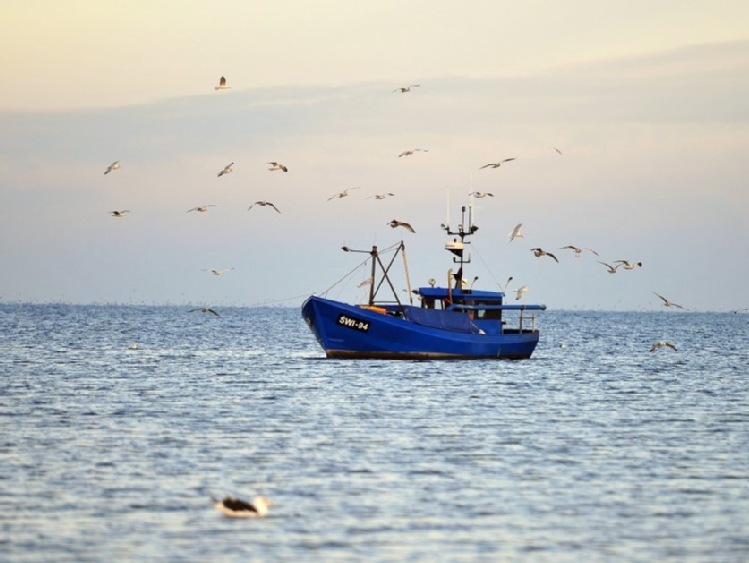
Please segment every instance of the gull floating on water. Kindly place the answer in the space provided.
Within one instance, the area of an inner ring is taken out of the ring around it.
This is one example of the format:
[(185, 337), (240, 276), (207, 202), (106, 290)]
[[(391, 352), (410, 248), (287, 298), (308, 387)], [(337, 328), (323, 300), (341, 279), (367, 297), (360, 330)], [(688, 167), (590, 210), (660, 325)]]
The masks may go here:
[(518, 223), (514, 228), (509, 234), (510, 238), (510, 242), (511, 242), (516, 238), (524, 238), (524, 236), (521, 230), (522, 226), (522, 223)]
[(115, 161), (107, 167), (107, 168), (104, 172), (105, 175), (113, 171), (119, 170), (121, 167), (119, 163), (121, 161)]
[(281, 170), (284, 172), (288, 172), (288, 168), (284, 164), (277, 162), (273, 161), (275, 162), (269, 162), (267, 163), (271, 165), (270, 171), (274, 171)]
[(207, 212), (209, 207), (215, 207), (215, 205), (210, 204), (204, 205), (194, 207), (186, 212), (190, 213), (194, 211), (204, 213), (202, 212)]
[(599, 255), (595, 250), (588, 248), (583, 248), (577, 247), (573, 245), (568, 245), (560, 248), (561, 249), (569, 249), (574, 251), (576, 259), (577, 258), (579, 258), (583, 250), (587, 250), (594, 254), (594, 255), (599, 256)]
[(613, 266), (607, 263), (599, 261), (599, 263), (603, 265), (607, 268), (607, 272), (610, 274), (615, 274), (617, 270), (621, 265), (622, 264), (618, 264), (615, 266)]
[(488, 196), (489, 197), (494, 197), (494, 194), (487, 192), (474, 191), (474, 192), (469, 193), (468, 195), (478, 199), (484, 198)]
[(415, 149), (411, 149), (404, 151), (397, 156), (399, 157), (408, 156), (412, 155), (416, 152), (429, 152), (428, 149), (414, 148)]
[(404, 228), (412, 233), (415, 233), (415, 231), (411, 225), (410, 223), (399, 221), (395, 219), (386, 224), (392, 227), (391, 228), (403, 227)]
[(358, 187), (352, 187), (354, 188), (349, 188), (345, 189), (341, 192), (334, 194), (326, 200), (329, 201), (338, 198), (338, 199), (343, 198), (348, 196), (348, 192), (352, 190), (359, 189), (361, 189)]
[(632, 263), (626, 260), (617, 260), (613, 262), (615, 263), (619, 263), (625, 270), (632, 270), (636, 268), (636, 267), (640, 267), (642, 266), (642, 262), (640, 262)]
[(230, 271), (231, 271), (235, 268), (231, 267), (233, 268), (217, 269), (203, 269), (203, 271), (206, 271), (211, 273), (214, 275), (218, 276)]
[(234, 163), (232, 162), (224, 167), (223, 170), (220, 171), (217, 176), (220, 177), (223, 175), (233, 172), (233, 168), (232, 167)]
[(268, 507), (275, 505), (271, 500), (263, 496), (256, 496), (251, 503), (233, 497), (227, 496), (220, 500), (215, 498), (211, 499), (214, 506), (225, 516), (231, 518), (244, 518), (263, 517), (268, 514)]
[(554, 259), (557, 263), (559, 262), (557, 258), (554, 254), (548, 252), (540, 248), (533, 248), (531, 249), (530, 249), (534, 254), (535, 257), (538, 257), (547, 256)]
[(506, 158), (500, 161), (493, 163), (488, 163), (478, 168), (482, 169), (490, 167), (495, 169), (499, 167), (504, 163), (512, 161), (516, 159), (516, 157), (512, 157), (510, 158)]
[(252, 204), (248, 207), (248, 211), (255, 205), (263, 207), (269, 206), (273, 208), (276, 212), (280, 214), (281, 212), (273, 203), (265, 200), (260, 200)]
[(212, 308), (204, 307), (200, 307), (202, 308), (197, 308), (189, 310), (188, 312), (194, 312), (199, 311), (203, 313), (208, 313), (212, 314), (217, 317), (220, 317), (219, 313), (218, 313), (214, 310)]
[(421, 85), (417, 84), (412, 84), (405, 87), (399, 87), (395, 89), (392, 93), (397, 93), (395, 92), (403, 93), (407, 93), (411, 91), (411, 88), (419, 87)]
[(674, 307), (680, 309), (687, 310), (682, 306), (669, 300), (666, 298), (655, 292), (652, 292), (657, 296), (663, 301), (663, 305), (666, 307)]
[(123, 217), (127, 215), (130, 211), (128, 210), (115, 210), (110, 212), (112, 216), (117, 217)]
[(378, 194), (371, 196), (370, 196), (366, 199), (371, 199), (373, 198), (377, 200), (382, 200), (386, 198), (387, 197), (391, 197), (395, 195), (394, 193), (388, 193), (390, 192), (386, 193)]
[(222, 76), (221, 77), (218, 85), (213, 88), (216, 90), (221, 90), (230, 89), (231, 87), (227, 85), (226, 77)]
[(667, 341), (659, 341), (652, 344), (649, 350), (651, 352), (653, 352), (658, 349), (666, 347), (669, 348), (673, 349), (674, 351), (678, 351), (677, 350), (676, 346), (672, 343)]

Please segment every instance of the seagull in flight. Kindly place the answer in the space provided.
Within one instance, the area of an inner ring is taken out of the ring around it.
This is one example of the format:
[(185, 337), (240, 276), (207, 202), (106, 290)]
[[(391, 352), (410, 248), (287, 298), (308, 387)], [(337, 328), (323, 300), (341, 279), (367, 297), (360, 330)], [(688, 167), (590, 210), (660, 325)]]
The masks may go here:
[(226, 268), (224, 269), (203, 269), (203, 271), (206, 271), (211, 273), (214, 275), (218, 276), (223, 274), (229, 271), (231, 271), (235, 268)]
[(224, 167), (218, 174), (217, 177), (220, 177), (226, 174), (233, 172), (233, 168), (232, 167), (234, 163), (232, 162)]
[(482, 169), (490, 167), (495, 169), (498, 168), (504, 163), (512, 161), (516, 159), (516, 157), (512, 157), (510, 158), (506, 158), (498, 162), (492, 163), (488, 163), (480, 167), (479, 169)]
[(538, 257), (547, 256), (554, 259), (557, 263), (559, 262), (556, 256), (540, 248), (533, 248), (531, 249), (530, 249), (534, 254), (535, 257)]
[(636, 268), (637, 267), (641, 267), (643, 262), (639, 262), (633, 263), (626, 260), (617, 260), (613, 262), (615, 263), (619, 263), (625, 270), (632, 270)]
[(524, 238), (524, 236), (521, 230), (522, 226), (522, 223), (518, 223), (514, 228), (509, 234), (510, 238), (510, 242), (511, 242), (516, 238)]
[(220, 500), (215, 498), (211, 499), (214, 506), (225, 516), (231, 518), (244, 518), (263, 517), (268, 514), (268, 507), (275, 505), (271, 500), (263, 496), (256, 496), (251, 503), (233, 497), (227, 496)]
[(406, 93), (411, 92), (411, 88), (419, 87), (421, 85), (417, 84), (412, 84), (405, 87), (399, 87), (395, 89), (392, 93), (396, 93), (397, 92), (402, 93)]
[(558, 155), (563, 155), (562, 151), (557, 147), (555, 147), (557, 146), (553, 147), (555, 151)]
[(202, 213), (207, 212), (209, 207), (215, 207), (215, 205), (209, 204), (205, 205), (203, 205), (194, 207), (187, 211), (187, 213), (195, 211), (198, 212)]
[(357, 286), (359, 288), (369, 285), (370, 285), (374, 282), (374, 278), (372, 277), (368, 277), (359, 283)]
[(399, 221), (395, 219), (390, 222), (386, 224), (392, 227), (393, 228), (402, 227), (411, 232), (411, 233), (415, 233), (415, 231), (411, 225), (410, 223)]
[(281, 211), (271, 202), (263, 200), (259, 200), (252, 204), (248, 207), (248, 211), (255, 205), (263, 207), (269, 206), (273, 208), (277, 213), (281, 214)]
[(657, 296), (663, 301), (663, 305), (668, 308), (673, 307), (684, 310), (688, 310), (682, 306), (669, 300), (661, 295), (655, 292), (652, 292)]
[(221, 77), (218, 85), (213, 88), (216, 90), (221, 90), (230, 89), (231, 87), (227, 85), (226, 77), (222, 76)]
[(416, 152), (429, 152), (428, 149), (415, 148), (404, 151), (397, 156), (400, 157), (413, 155)]
[(523, 293), (527, 292), (530, 289), (525, 285), (523, 285), (515, 291), (516, 297), (515, 295), (515, 300), (520, 300), (522, 297)]
[(188, 312), (194, 312), (199, 311), (203, 313), (208, 313), (212, 314), (217, 317), (220, 317), (219, 313), (218, 313), (214, 310), (212, 308), (204, 307), (200, 307), (202, 308), (197, 308), (189, 310)]
[(622, 264), (618, 264), (615, 266), (613, 266), (607, 263), (599, 261), (599, 263), (605, 266), (606, 267), (609, 274), (615, 274), (617, 270), (621, 265)]
[(360, 187), (355, 187), (351, 188), (348, 188), (338, 193), (334, 194), (326, 200), (329, 201), (338, 198), (338, 199), (343, 198), (348, 196), (348, 192), (355, 189), (360, 189)]
[(267, 163), (271, 165), (270, 171), (274, 171), (281, 170), (284, 172), (288, 172), (288, 167), (283, 164), (279, 162), (273, 162), (269, 162)]
[(373, 198), (377, 200), (382, 200), (388, 197), (391, 197), (395, 195), (394, 193), (388, 193), (377, 194), (372, 196), (367, 197), (367, 199), (371, 199)]
[(474, 192), (469, 193), (468, 195), (478, 199), (484, 198), (488, 196), (489, 197), (494, 197), (494, 194), (487, 192), (474, 191)]
[(649, 350), (651, 352), (653, 352), (658, 349), (663, 348), (669, 348), (675, 351), (677, 351), (677, 350), (676, 346), (672, 343), (667, 341), (659, 341), (652, 344)]
[(569, 249), (574, 251), (576, 259), (577, 258), (579, 258), (583, 250), (587, 250), (594, 254), (594, 255), (599, 256), (599, 254), (594, 250), (590, 248), (582, 248), (572, 245), (568, 245), (560, 248), (561, 249)]
[(121, 167), (119, 163), (121, 161), (115, 161), (107, 167), (107, 168), (104, 172), (105, 175), (113, 171), (118, 171)]
[(115, 210), (110, 212), (112, 216), (117, 217), (124, 217), (131, 211), (127, 210)]

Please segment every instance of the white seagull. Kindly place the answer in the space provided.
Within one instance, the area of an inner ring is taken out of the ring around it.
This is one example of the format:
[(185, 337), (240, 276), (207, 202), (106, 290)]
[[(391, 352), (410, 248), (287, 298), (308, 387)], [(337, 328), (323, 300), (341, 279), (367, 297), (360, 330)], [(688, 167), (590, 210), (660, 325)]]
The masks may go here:
[(530, 249), (534, 254), (535, 257), (538, 257), (547, 256), (554, 259), (557, 263), (559, 262), (557, 258), (554, 254), (548, 252), (540, 248), (533, 248), (531, 249)]
[(222, 76), (221, 77), (218, 85), (213, 88), (216, 90), (221, 90), (230, 89), (231, 87), (227, 85), (226, 77)]
[(504, 163), (512, 161), (516, 159), (516, 157), (512, 157), (510, 158), (506, 158), (500, 161), (493, 163), (488, 163), (478, 168), (482, 169), (490, 167), (495, 169), (499, 167)]
[(588, 248), (583, 248), (577, 247), (573, 245), (568, 245), (560, 248), (561, 249), (569, 249), (574, 251), (576, 259), (577, 258), (579, 258), (583, 250), (587, 250), (594, 254), (594, 255), (599, 256), (599, 255), (595, 250)]
[(269, 162), (267, 163), (271, 165), (270, 171), (274, 171), (281, 170), (284, 172), (288, 172), (288, 167), (283, 164), (282, 163), (273, 161), (274, 162)]
[(248, 211), (255, 205), (263, 207), (269, 206), (273, 208), (277, 213), (281, 214), (281, 211), (271, 202), (263, 200), (259, 200), (252, 204), (248, 207)]
[(218, 174), (217, 177), (220, 177), (226, 174), (233, 172), (233, 168), (232, 167), (234, 163), (232, 162), (224, 167)]
[(374, 282), (374, 278), (373, 277), (369, 277), (360, 282), (357, 286), (359, 288), (369, 285), (370, 285)]
[(275, 505), (271, 500), (263, 496), (256, 496), (251, 503), (229, 496), (227, 496), (220, 500), (215, 498), (211, 499), (214, 506), (225, 516), (231, 518), (244, 518), (263, 517), (268, 514), (268, 507)]
[(474, 191), (474, 192), (469, 193), (468, 195), (478, 199), (484, 198), (488, 196), (489, 197), (494, 197), (494, 194), (487, 192)]
[(115, 210), (110, 212), (111, 215), (115, 217), (123, 217), (127, 215), (130, 211), (128, 210)]
[(202, 213), (207, 212), (209, 207), (215, 207), (215, 205), (209, 204), (205, 205), (203, 205), (194, 207), (187, 211), (187, 213), (195, 211), (198, 212)]
[(388, 197), (392, 197), (396, 194), (392, 193), (388, 192), (388, 193), (377, 194), (372, 196), (370, 196), (366, 199), (371, 199), (373, 198), (377, 200), (382, 200)]
[(603, 265), (607, 268), (607, 272), (610, 274), (615, 274), (617, 270), (621, 265), (622, 264), (618, 264), (615, 266), (613, 266), (607, 263), (599, 261), (599, 263)]
[(395, 92), (403, 93), (407, 93), (411, 91), (411, 88), (419, 87), (421, 85), (417, 84), (412, 84), (405, 87), (399, 87), (395, 89), (392, 93), (397, 93)]
[(341, 192), (334, 194), (326, 200), (329, 201), (338, 198), (338, 199), (343, 198), (348, 196), (348, 192), (352, 190), (359, 189), (361, 188), (359, 187), (352, 187), (354, 188), (349, 188), (345, 189)]
[(107, 167), (107, 168), (104, 172), (105, 175), (113, 171), (118, 171), (121, 167), (119, 163), (121, 161), (115, 161)]
[(231, 267), (233, 268), (217, 269), (203, 269), (203, 271), (206, 271), (211, 273), (216, 276), (219, 276), (225, 273), (233, 270), (235, 268)]
[(639, 262), (633, 263), (626, 260), (617, 260), (613, 262), (615, 263), (619, 263), (625, 270), (632, 270), (636, 268), (637, 267), (641, 267), (643, 262)]
[(189, 310), (188, 312), (192, 312), (199, 311), (203, 313), (208, 313), (212, 314), (217, 317), (220, 317), (219, 313), (218, 313), (214, 310), (212, 308), (204, 307), (199, 307), (201, 308), (197, 308)]
[(516, 238), (524, 238), (524, 236), (521, 230), (522, 226), (522, 223), (518, 223), (514, 228), (508, 235), (510, 238), (510, 242), (511, 242)]
[(668, 308), (673, 307), (680, 309), (687, 310), (682, 306), (669, 300), (666, 298), (655, 292), (652, 292), (657, 296), (663, 301), (663, 305)]
[(404, 151), (397, 156), (400, 157), (413, 155), (416, 152), (429, 152), (428, 149), (415, 148)]
[(410, 223), (399, 221), (395, 219), (390, 222), (386, 224), (392, 227), (393, 228), (402, 227), (411, 232), (411, 233), (415, 233), (415, 231), (411, 225)]
[(515, 300), (520, 300), (522, 297), (523, 293), (527, 292), (529, 288), (525, 285), (524, 285), (517, 289), (515, 293), (516, 293)]
[(672, 343), (667, 341), (659, 341), (652, 344), (649, 350), (651, 352), (653, 352), (658, 349), (663, 348), (665, 347), (670, 348), (675, 351), (677, 351), (677, 350), (676, 346)]

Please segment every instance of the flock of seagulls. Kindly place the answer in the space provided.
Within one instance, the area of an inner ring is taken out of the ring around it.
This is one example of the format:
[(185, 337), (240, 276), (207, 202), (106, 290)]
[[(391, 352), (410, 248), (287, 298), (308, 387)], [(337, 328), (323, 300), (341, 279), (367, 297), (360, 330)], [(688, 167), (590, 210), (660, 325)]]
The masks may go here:
[[(642, 267), (642, 262), (620, 259), (610, 263), (599, 260), (609, 274), (615, 274), (619, 269), (632, 270)], [(478, 169), (497, 169), (510, 162), (517, 161), (517, 157), (511, 156), (481, 165)], [(580, 258), (583, 252), (587, 251), (598, 257), (598, 252), (590, 248), (571, 245), (560, 247), (560, 250), (571, 250), (576, 258)], [(536, 258), (547, 257), (559, 263), (558, 257), (553, 253), (539, 247), (529, 249)], [(411, 233), (417, 233), (409, 222), (394, 219), (386, 224), (394, 229), (400, 227)], [(254, 207), (271, 207), (276, 213), (281, 214), (281, 210), (272, 201), (258, 200), (247, 207), (248, 212)], [(519, 222), (508, 235), (510, 242), (524, 237), (523, 224)], [(287, 174), (289, 167), (280, 161), (268, 161), (269, 172), (281, 171)], [(330, 196), (327, 201), (346, 198), (352, 190), (360, 190), (358, 186), (345, 189)], [(415, 147), (397, 154), (399, 158), (411, 156), (418, 152), (429, 153), (428, 149)], [(472, 191), (468, 195), (476, 199), (495, 198), (494, 194), (490, 192)], [(212, 207), (217, 207), (212, 204), (203, 204), (191, 208), (187, 212), (205, 213)], [(121, 170), (121, 161), (117, 160), (111, 163), (104, 171), (105, 175)], [(673, 302), (656, 293), (666, 308), (686, 309), (682, 306)], [(394, 192), (385, 192), (368, 196), (366, 199), (382, 200), (395, 196)], [(411, 83), (410, 85), (396, 88), (393, 92), (405, 94), (421, 85)], [(231, 174), (235, 163), (231, 162), (217, 173), (218, 178)], [(127, 216), (131, 210), (123, 209), (110, 211), (112, 217), (121, 218)], [(231, 89), (223, 75), (214, 90), (226, 90)], [(514, 291), (516, 299), (520, 299), (529, 289), (525, 285)], [(200, 311), (219, 316), (213, 309), (205, 307), (189, 311)], [(232, 269), (217, 270), (208, 270), (216, 276)], [(556, 146), (552, 148), (559, 156), (564, 153)], [(735, 313), (749, 309), (736, 309)], [(504, 289), (513, 278), (511, 276)]]

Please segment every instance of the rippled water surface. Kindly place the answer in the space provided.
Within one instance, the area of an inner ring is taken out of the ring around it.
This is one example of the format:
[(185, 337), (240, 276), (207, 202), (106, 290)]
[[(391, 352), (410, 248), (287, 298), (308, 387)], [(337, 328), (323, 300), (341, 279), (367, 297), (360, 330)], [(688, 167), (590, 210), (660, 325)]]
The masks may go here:
[[(408, 561), (748, 561), (749, 553), (749, 314), (547, 312), (541, 316), (542, 341), (529, 361), (327, 361), (295, 309), (224, 309), (220, 318), (170, 307), (96, 307), (3, 305), (0, 316), (0, 559), (11, 561), (121, 560)], [(268, 519), (227, 520), (210, 505), (209, 497), (229, 494), (247, 498), (263, 493), (276, 501)], [(647, 351), (651, 343), (662, 338), (675, 342), (678, 350)]]

